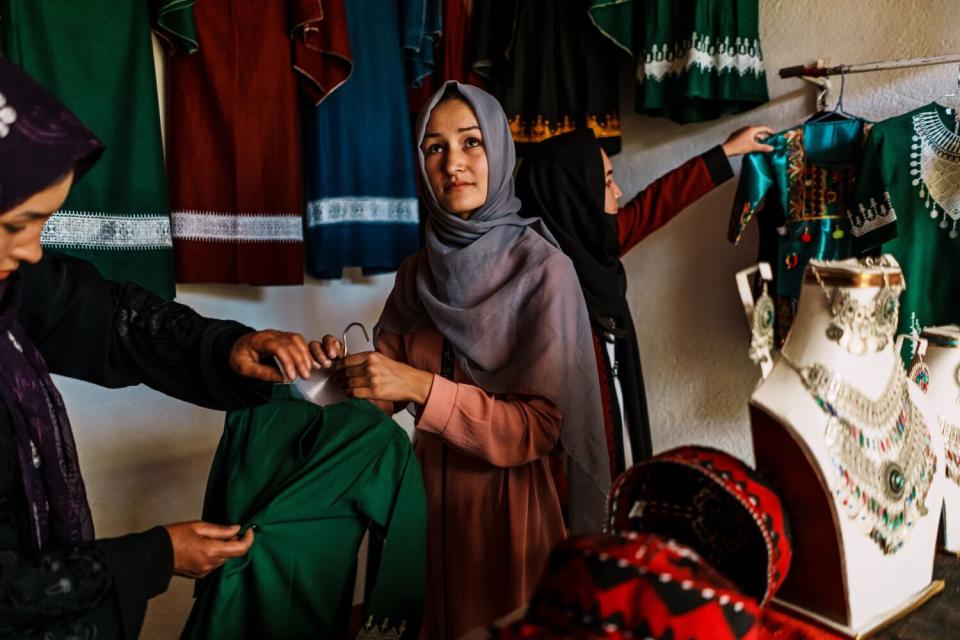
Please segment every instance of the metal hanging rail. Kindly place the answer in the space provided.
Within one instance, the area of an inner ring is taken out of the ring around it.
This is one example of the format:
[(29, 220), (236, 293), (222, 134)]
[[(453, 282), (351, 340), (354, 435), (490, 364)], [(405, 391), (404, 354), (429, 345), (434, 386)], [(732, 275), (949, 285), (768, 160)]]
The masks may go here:
[(783, 68), (778, 71), (780, 78), (806, 77), (810, 78), (859, 73), (953, 63), (960, 63), (960, 54), (952, 54), (950, 55), (934, 56), (906, 59), (846, 65), (826, 66), (810, 66), (802, 65)]

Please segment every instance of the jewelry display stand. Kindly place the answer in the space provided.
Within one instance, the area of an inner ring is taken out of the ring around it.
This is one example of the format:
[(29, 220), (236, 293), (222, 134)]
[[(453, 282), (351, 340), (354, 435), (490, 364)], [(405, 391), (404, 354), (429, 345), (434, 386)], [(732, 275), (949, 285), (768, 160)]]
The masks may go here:
[(960, 326), (950, 325), (924, 329), (919, 337), (927, 342), (925, 354), (921, 349), (915, 354), (910, 370), (912, 379), (926, 393), (933, 416), (932, 427), (941, 433), (945, 444), (944, 461), (948, 482), (946, 483), (943, 519), (943, 547), (949, 552), (960, 555)]
[[(944, 584), (931, 581), (939, 518), (946, 481), (942, 459), (943, 443), (920, 390), (908, 382), (893, 341), (903, 274), (891, 259), (872, 265), (851, 261), (809, 263), (793, 326), (775, 366), (750, 397), (750, 417), (757, 469), (778, 491), (790, 520), (794, 555), (792, 566), (776, 599), (789, 610), (816, 621), (847, 637), (858, 638), (895, 621), (942, 589)], [(844, 502), (861, 505), (859, 511), (844, 506)]]

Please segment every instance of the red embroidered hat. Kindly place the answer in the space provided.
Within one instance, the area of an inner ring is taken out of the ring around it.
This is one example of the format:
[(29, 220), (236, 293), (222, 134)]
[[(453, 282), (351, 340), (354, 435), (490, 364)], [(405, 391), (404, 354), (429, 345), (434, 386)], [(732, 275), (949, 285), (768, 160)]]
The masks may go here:
[(629, 469), (615, 481), (608, 498), (606, 527), (611, 533), (653, 532), (691, 547), (746, 594), (758, 600), (762, 606), (776, 593), (786, 577), (792, 555), (788, 524), (779, 498), (768, 485), (741, 461), (724, 452), (702, 447), (687, 446), (664, 452)]
[(618, 640), (654, 638), (674, 638), (688, 640), (753, 640), (757, 639), (759, 608), (755, 600), (744, 595), (730, 582), (701, 560), (698, 554), (687, 547), (652, 534), (631, 534), (627, 537), (597, 534), (561, 542), (553, 551), (524, 619), (496, 633), (497, 640), (539, 639)]

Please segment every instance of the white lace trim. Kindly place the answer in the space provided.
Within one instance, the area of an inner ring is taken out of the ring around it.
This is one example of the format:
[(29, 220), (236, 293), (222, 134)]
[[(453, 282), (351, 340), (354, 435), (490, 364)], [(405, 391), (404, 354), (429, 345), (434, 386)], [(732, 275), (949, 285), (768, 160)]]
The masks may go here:
[(400, 640), (406, 631), (406, 620), (402, 621), (398, 627), (391, 627), (389, 619), (385, 619), (379, 624), (375, 624), (371, 615), (366, 624), (360, 630), (355, 640)]
[(312, 201), (307, 204), (307, 225), (310, 227), (341, 223), (388, 223), (417, 224), (419, 220), (418, 200), (414, 198), (360, 197), (340, 197), (338, 198), (325, 198)]
[(717, 73), (724, 73), (735, 71), (742, 76), (751, 73), (758, 77), (764, 75), (763, 59), (758, 38), (753, 40), (737, 37), (733, 42), (729, 36), (719, 40), (694, 32), (688, 41), (654, 46), (647, 53), (643, 64), (638, 66), (637, 76), (640, 81), (648, 80), (661, 82), (666, 75), (678, 75), (694, 66), (703, 71), (713, 71)]
[(951, 239), (959, 237), (958, 226), (960, 222), (960, 137), (948, 129), (936, 111), (927, 111), (915, 115), (912, 120), (915, 134), (912, 138), (910, 160), (912, 183), (932, 220), (940, 219), (938, 227), (947, 230)]
[(221, 242), (302, 242), (302, 216), (292, 213), (274, 214), (270, 215), (247, 213), (225, 213), (185, 210), (171, 212), (174, 239), (182, 240)]
[(41, 241), (44, 246), (56, 248), (81, 249), (124, 250), (166, 249), (172, 248), (172, 241), (169, 216), (162, 214), (132, 214), (128, 215), (69, 210), (60, 210), (46, 222), (41, 235)]
[(849, 211), (848, 215), (852, 223), (851, 231), (855, 237), (861, 237), (896, 220), (896, 214), (888, 192), (885, 192), (882, 201), (878, 203), (875, 199), (871, 198), (868, 207), (861, 203), (857, 212)]

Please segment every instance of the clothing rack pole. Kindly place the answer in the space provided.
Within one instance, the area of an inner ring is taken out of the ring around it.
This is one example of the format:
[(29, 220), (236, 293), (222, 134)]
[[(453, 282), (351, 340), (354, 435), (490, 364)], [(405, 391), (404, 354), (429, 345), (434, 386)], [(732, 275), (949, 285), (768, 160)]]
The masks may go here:
[(800, 65), (782, 68), (778, 71), (780, 78), (809, 77), (826, 77), (835, 75), (870, 72), (883, 70), (907, 68), (950, 63), (960, 63), (960, 54), (952, 54), (948, 55), (934, 56), (847, 65), (823, 66), (812, 66)]

